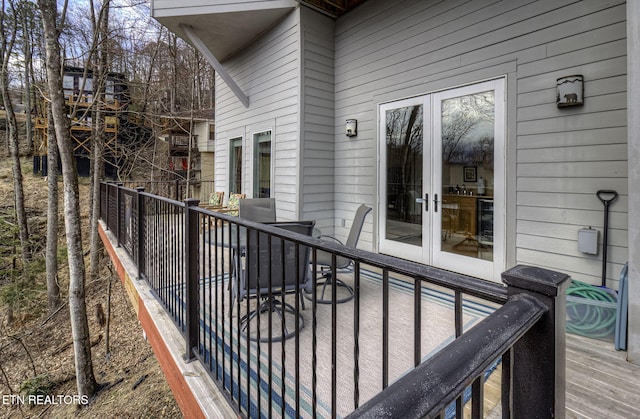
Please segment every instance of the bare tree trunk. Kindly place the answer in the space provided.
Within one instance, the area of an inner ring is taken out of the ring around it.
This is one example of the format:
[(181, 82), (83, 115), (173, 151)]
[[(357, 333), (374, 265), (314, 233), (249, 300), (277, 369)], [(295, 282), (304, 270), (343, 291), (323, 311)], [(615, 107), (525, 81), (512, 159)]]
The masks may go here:
[(59, 308), (61, 303), (60, 296), (60, 290), (58, 282), (58, 265), (57, 260), (58, 244), (58, 151), (55, 130), (53, 126), (50, 109), (49, 110), (48, 125), (47, 156), (47, 167), (48, 197), (47, 220), (46, 261), (47, 292), (49, 313), (53, 313)]
[[(13, 175), (16, 221), (18, 225), (19, 237), (22, 249), (22, 259), (26, 261), (31, 258), (31, 247), (29, 241), (29, 235), (26, 212), (24, 202), (24, 195), (23, 182), (19, 151), (19, 142), (16, 117), (9, 93), (9, 87), (8, 68), (9, 60), (14, 43), (17, 29), (17, 21), (13, 22), (12, 27), (9, 32), (6, 27), (4, 19), (7, 15), (3, 12), (0, 22), (0, 30), (1, 28), (0, 40), (2, 67), (0, 73), (0, 86), (6, 114), (8, 130), (8, 146), (12, 161), (12, 171)], [(13, 3), (9, 2), (9, 7), (13, 8)], [(3, 0), (3, 11), (6, 10), (5, 5)], [(16, 17), (15, 10), (12, 16)], [(9, 33), (9, 39), (6, 38)]]
[(176, 112), (177, 90), (177, 82), (178, 78), (177, 73), (178, 72), (177, 65), (178, 58), (177, 43), (177, 36), (174, 34), (170, 34), (171, 43), (172, 65), (172, 79), (170, 96), (171, 98), (170, 111), (172, 114)]
[[(191, 190), (191, 180), (193, 153), (193, 143), (194, 115), (194, 102), (196, 98), (198, 86), (197, 85), (197, 77), (194, 76), (191, 87), (191, 93), (190, 114), (188, 136), (188, 149), (187, 156), (188, 162), (186, 174), (185, 191), (184, 198), (188, 198), (191, 197), (190, 188)], [(194, 55), (194, 60), (193, 65), (197, 72), (198, 65), (197, 55)]]
[(214, 108), (215, 98), (215, 71), (211, 70), (210, 91), (209, 104), (209, 108)]
[[(155, 174), (155, 170), (157, 166), (156, 160), (157, 158), (157, 141), (153, 141), (153, 149), (151, 161), (152, 161), (150, 177), (150, 187), (147, 191), (153, 193), (154, 187)], [(156, 129), (157, 128), (153, 127), (152, 135), (153, 135), (155, 139), (156, 134)]]
[[(9, 143), (10, 145), (9, 134), (9, 130), (6, 128), (5, 129), (5, 151), (7, 156), (10, 155), (10, 148)], [(9, 127), (8, 126), (8, 117), (6, 111), (5, 113), (5, 127)]]
[(149, 100), (148, 98), (152, 85), (151, 81), (153, 77), (157, 57), (160, 50), (161, 40), (163, 33), (162, 27), (159, 29), (157, 38), (156, 42), (156, 46), (154, 49), (153, 54), (150, 61), (146, 79), (146, 82), (143, 86), (143, 91), (142, 106), (141, 113), (143, 114), (146, 112)]
[(108, 73), (108, 29), (110, 0), (105, 0), (100, 11), (96, 28), (96, 36), (98, 40), (98, 53), (97, 84), (94, 76), (94, 86), (96, 90), (95, 100), (96, 106), (96, 123), (93, 141), (93, 156), (94, 166), (92, 184), (92, 204), (90, 220), (90, 267), (89, 278), (92, 282), (97, 279), (99, 272), (100, 240), (97, 227), (100, 208), (100, 183), (104, 167), (104, 162), (102, 158), (104, 149), (105, 125), (105, 85)]
[[(195, 84), (196, 82), (195, 97), (196, 95), (195, 101), (197, 109), (202, 109), (203, 105), (202, 97), (203, 83), (202, 76), (202, 72), (200, 56), (198, 50), (194, 49), (193, 52), (194, 56), (195, 68), (194, 70), (195, 74)], [(195, 109), (193, 104), (194, 100), (192, 100), (192, 103), (191, 110)]]
[(31, 116), (32, 105), (31, 84), (32, 76), (31, 72), (32, 68), (32, 53), (31, 36), (27, 22), (27, 15), (26, 10), (23, 10), (21, 14), (22, 19), (23, 37), (23, 51), (25, 63), (24, 74), (25, 72), (25, 88), (26, 92), (25, 103), (26, 112), (27, 116), (26, 121), (26, 127), (25, 131), (26, 135), (28, 150), (31, 155), (33, 152), (33, 130)]
[(76, 378), (78, 394), (90, 396), (96, 392), (97, 385), (93, 371), (90, 339), (85, 299), (85, 266), (83, 257), (78, 179), (70, 135), (70, 122), (66, 112), (62, 84), (59, 33), (56, 21), (57, 13), (56, 0), (38, 0), (38, 5), (41, 11), (44, 30), (47, 74), (51, 108), (62, 166), (65, 228), (68, 250), (68, 259), (70, 280), (69, 287), (69, 306), (74, 347)]

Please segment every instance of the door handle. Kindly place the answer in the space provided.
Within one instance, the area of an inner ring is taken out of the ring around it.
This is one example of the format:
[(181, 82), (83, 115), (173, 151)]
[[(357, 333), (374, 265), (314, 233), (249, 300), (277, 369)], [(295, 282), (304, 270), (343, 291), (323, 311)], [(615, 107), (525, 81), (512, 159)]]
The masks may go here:
[(438, 210), (438, 194), (435, 194), (433, 202), (434, 202), (434, 212), (437, 212)]
[(420, 198), (416, 198), (415, 203), (425, 204), (425, 212), (428, 212), (429, 210), (429, 199), (428, 194), (425, 194), (425, 198), (424, 199)]

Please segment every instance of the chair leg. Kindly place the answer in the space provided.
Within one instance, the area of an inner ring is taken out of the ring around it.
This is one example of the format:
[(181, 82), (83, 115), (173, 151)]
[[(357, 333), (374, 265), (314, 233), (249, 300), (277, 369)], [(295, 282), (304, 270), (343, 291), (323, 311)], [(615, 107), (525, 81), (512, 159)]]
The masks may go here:
[[(249, 338), (251, 341), (268, 342), (279, 342), (295, 336), (295, 323), (291, 331), (289, 331), (290, 327), (288, 325), (287, 319), (292, 317), (298, 322), (300, 331), (304, 326), (304, 319), (301, 314), (292, 305), (279, 300), (275, 298), (266, 298), (256, 309), (249, 312), (240, 319), (242, 333), (247, 335), (249, 329)], [(255, 330), (261, 326), (260, 322), (264, 321), (268, 322), (271, 316), (273, 322), (274, 313), (280, 324), (272, 323), (273, 331), (283, 330), (283, 335), (274, 335), (270, 340), (266, 332), (267, 337), (258, 338)], [(252, 328), (249, 328), (249, 323), (257, 319), (257, 325)]]
[[(321, 291), (316, 296), (317, 303), (322, 304), (329, 304), (333, 303), (332, 288), (337, 287), (344, 290), (341, 294), (346, 292), (347, 296), (339, 298), (337, 296), (335, 301), (337, 304), (347, 302), (353, 299), (355, 295), (355, 292), (352, 287), (334, 276), (332, 272), (329, 271), (322, 274), (320, 278), (324, 278), (324, 281), (320, 281), (315, 284), (316, 288), (320, 286), (322, 287)], [(305, 293), (305, 298), (312, 300), (314, 294)], [(329, 289), (329, 293), (327, 296), (327, 287)], [(338, 290), (336, 289), (336, 295)]]
[(295, 293), (299, 294), (300, 302), (302, 310), (306, 310), (306, 309), (304, 301), (305, 300), (304, 296), (304, 292), (300, 290), (299, 290)]

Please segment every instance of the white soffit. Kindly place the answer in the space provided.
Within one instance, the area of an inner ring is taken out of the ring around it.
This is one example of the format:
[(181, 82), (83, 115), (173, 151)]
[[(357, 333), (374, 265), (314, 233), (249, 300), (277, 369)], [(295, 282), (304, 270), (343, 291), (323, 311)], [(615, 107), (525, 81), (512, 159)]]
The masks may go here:
[(273, 1), (238, 2), (230, 5), (189, 6), (198, 2), (186, 0), (182, 2), (180, 7), (160, 8), (160, 1), (156, 0), (153, 12), (153, 17), (170, 30), (186, 41), (190, 42), (189, 38), (181, 27), (190, 27), (207, 48), (219, 61), (223, 61), (247, 45), (286, 16), (298, 5), (297, 0)]
[(249, 106), (249, 99), (240, 88), (228, 73), (224, 67), (193, 30), (194, 29), (186, 25), (181, 25), (181, 29), (185, 34), (189, 42), (193, 44), (196, 49), (203, 55), (236, 96), (243, 104), (247, 109)]

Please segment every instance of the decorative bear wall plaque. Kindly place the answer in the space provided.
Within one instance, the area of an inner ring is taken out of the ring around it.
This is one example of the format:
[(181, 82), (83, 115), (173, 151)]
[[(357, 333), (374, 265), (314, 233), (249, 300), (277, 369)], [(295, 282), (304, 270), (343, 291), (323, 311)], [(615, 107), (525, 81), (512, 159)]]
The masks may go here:
[(583, 105), (583, 75), (573, 75), (571, 76), (564, 77), (557, 79), (557, 96), (556, 100), (558, 108)]

